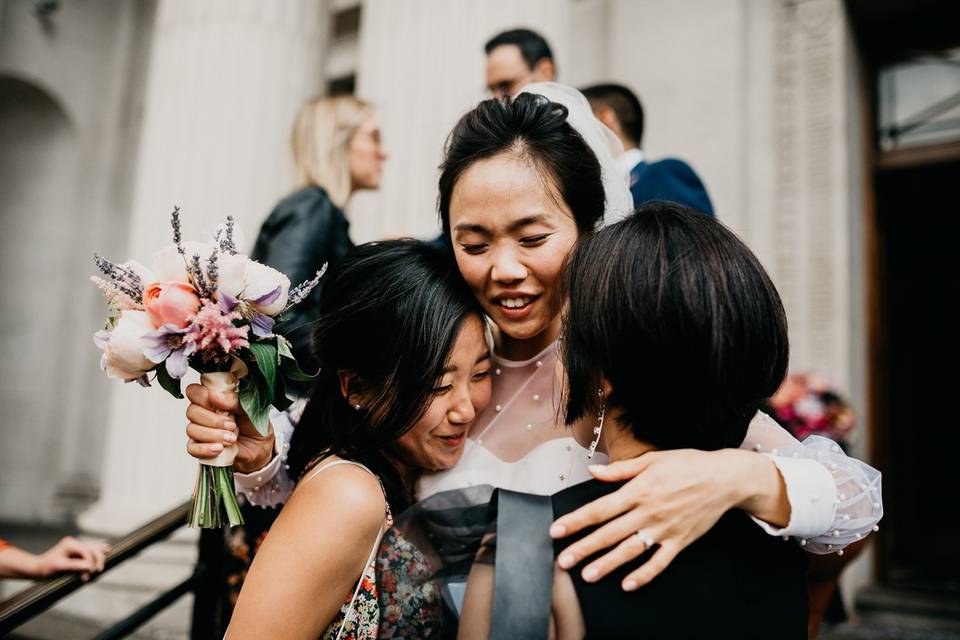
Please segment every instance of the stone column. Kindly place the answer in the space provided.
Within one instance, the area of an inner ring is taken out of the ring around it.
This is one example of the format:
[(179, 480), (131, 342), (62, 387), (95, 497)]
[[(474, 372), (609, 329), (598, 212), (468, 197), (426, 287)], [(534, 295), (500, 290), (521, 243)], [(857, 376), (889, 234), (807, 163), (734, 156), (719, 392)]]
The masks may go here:
[[(162, 0), (158, 7), (148, 73), (143, 127), (130, 227), (129, 255), (148, 264), (154, 251), (171, 242), (169, 214), (174, 204), (181, 206), (185, 239), (201, 238), (231, 213), (246, 232), (248, 249), (262, 221), (276, 200), (292, 188), (292, 173), (288, 150), (289, 130), (299, 103), (322, 90), (321, 60), (328, 27), (325, 3), (308, 0), (263, 2), (224, 0)], [(176, 401), (158, 388), (146, 390), (132, 385), (114, 384), (111, 391), (106, 459), (102, 474), (100, 501), (80, 519), (86, 530), (114, 533), (124, 532), (188, 498), (197, 466), (185, 453), (185, 401)]]

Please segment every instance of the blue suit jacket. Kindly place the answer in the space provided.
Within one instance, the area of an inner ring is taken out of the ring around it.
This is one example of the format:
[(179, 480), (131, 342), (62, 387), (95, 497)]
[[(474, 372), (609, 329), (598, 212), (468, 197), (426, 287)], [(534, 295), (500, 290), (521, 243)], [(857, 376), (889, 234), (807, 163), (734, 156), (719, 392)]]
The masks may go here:
[(630, 171), (630, 189), (635, 207), (653, 200), (661, 200), (679, 203), (712, 216), (714, 212), (711, 202), (704, 185), (691, 167), (680, 159), (668, 158), (654, 162), (640, 162)]

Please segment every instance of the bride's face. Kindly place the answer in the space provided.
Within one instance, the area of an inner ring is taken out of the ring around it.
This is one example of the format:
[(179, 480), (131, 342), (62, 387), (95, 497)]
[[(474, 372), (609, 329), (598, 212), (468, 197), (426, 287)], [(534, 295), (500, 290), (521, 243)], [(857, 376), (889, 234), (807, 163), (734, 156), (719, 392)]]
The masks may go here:
[(474, 314), (466, 319), (448, 358), (443, 375), (433, 393), (433, 398), (425, 413), (415, 425), (397, 440), (395, 445), (398, 456), (409, 465), (422, 469), (435, 470), (449, 469), (457, 463), (462, 455), (467, 434), (476, 417), (489, 404), (491, 393), (490, 369), (491, 365), (490, 353), (485, 338), (482, 320)]
[(465, 170), (454, 186), (450, 206), (451, 239), (459, 269), (487, 314), (507, 336), (515, 341), (538, 342), (537, 347), (545, 347), (558, 336), (562, 298), (560, 285), (564, 264), (577, 239), (578, 231), (571, 211), (548, 177), (537, 171), (528, 160), (504, 153), (494, 157), (477, 161)]

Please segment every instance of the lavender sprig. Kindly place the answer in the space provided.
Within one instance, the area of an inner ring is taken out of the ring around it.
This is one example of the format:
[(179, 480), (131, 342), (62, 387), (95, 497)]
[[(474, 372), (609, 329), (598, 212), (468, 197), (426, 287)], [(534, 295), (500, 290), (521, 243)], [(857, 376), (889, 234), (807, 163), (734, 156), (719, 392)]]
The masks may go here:
[(210, 293), (216, 290), (218, 279), (218, 252), (215, 247), (207, 261), (206, 272), (206, 283)]
[(185, 251), (182, 244), (181, 225), (179, 215), (180, 210), (179, 206), (174, 206), (174, 209), (171, 215), (171, 224), (173, 231), (173, 240), (180, 254), (182, 254), (186, 260)]
[(194, 254), (192, 261), (188, 262), (188, 272), (192, 278), (198, 293), (203, 297), (207, 298), (211, 298), (211, 292), (204, 277), (199, 254)]
[(94, 259), (96, 264), (100, 271), (110, 278), (121, 292), (135, 302), (143, 300), (143, 284), (139, 275), (128, 267), (115, 264), (98, 254), (94, 254)]
[(221, 251), (228, 253), (231, 255), (236, 255), (238, 251), (234, 239), (234, 220), (232, 216), (227, 216), (224, 238), (220, 238), (219, 232), (217, 239)]
[(142, 303), (137, 300), (132, 299), (128, 294), (124, 293), (116, 282), (106, 280), (96, 276), (91, 276), (90, 279), (106, 298), (109, 304), (117, 308), (143, 309)]
[(307, 281), (302, 282), (291, 290), (288, 295), (288, 303), (281, 313), (286, 311), (295, 305), (303, 301), (319, 283), (327, 269), (327, 262), (316, 273), (315, 277)]

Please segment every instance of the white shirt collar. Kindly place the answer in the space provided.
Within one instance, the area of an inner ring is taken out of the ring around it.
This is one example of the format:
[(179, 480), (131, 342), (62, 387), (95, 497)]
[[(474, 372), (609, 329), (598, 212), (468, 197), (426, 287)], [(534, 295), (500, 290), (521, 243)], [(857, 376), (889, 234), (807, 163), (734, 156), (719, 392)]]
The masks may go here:
[(625, 151), (619, 158), (620, 165), (625, 174), (629, 174), (634, 167), (645, 159), (645, 154), (640, 148), (634, 148)]

